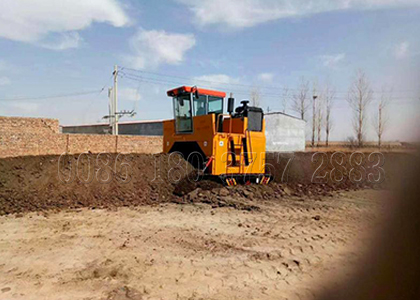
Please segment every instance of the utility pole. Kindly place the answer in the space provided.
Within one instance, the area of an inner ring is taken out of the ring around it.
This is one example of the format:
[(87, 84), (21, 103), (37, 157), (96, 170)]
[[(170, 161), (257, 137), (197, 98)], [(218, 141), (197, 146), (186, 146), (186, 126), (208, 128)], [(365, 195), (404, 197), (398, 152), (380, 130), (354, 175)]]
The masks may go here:
[(316, 102), (317, 96), (315, 95), (313, 95), (313, 118), (312, 135), (312, 144), (311, 142), (312, 149), (315, 145), (315, 136), (316, 114)]
[(108, 89), (109, 105), (109, 114), (103, 117), (103, 119), (109, 119), (109, 124), (112, 129), (112, 135), (118, 135), (119, 133), (118, 125), (119, 117), (122, 117), (126, 115), (132, 117), (136, 115), (136, 113), (134, 110), (128, 111), (126, 110), (118, 111), (118, 66), (115, 64), (113, 74), (114, 79), (113, 83), (113, 87)]
[(118, 135), (118, 91), (117, 87), (118, 83), (118, 66), (116, 65), (115, 64), (113, 73), (114, 77), (113, 96), (113, 118), (114, 120), (112, 130), (113, 135)]
[(109, 109), (108, 116), (103, 117), (109, 119), (109, 126), (111, 127), (112, 131), (111, 133), (114, 134), (114, 125), (113, 116), (115, 116), (115, 113), (113, 107), (114, 98), (113, 93), (113, 88), (108, 88), (109, 107)]

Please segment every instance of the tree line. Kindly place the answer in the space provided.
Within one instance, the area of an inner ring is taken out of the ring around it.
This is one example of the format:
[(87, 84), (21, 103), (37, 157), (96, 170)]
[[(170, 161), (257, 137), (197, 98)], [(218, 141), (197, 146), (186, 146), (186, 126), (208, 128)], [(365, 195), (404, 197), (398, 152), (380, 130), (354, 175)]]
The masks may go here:
[[(291, 101), (289, 109), (298, 114), (301, 119), (312, 122), (312, 126), (311, 147), (321, 146), (323, 132), (325, 137), (325, 144), (328, 148), (331, 133), (334, 128), (334, 124), (332, 116), (333, 112), (333, 108), (337, 100), (336, 91), (330, 82), (326, 82), (320, 87), (315, 80), (312, 84), (312, 88), (309, 80), (301, 76), (297, 88), (292, 91), (288, 88), (284, 86), (280, 103), (282, 112), (286, 113), (290, 99)], [(384, 133), (388, 127), (388, 123), (389, 119), (386, 111), (392, 97), (392, 89), (383, 88), (380, 95), (375, 95), (368, 78), (362, 70), (358, 70), (355, 75), (346, 95), (346, 100), (352, 115), (352, 125), (353, 134), (348, 140), (357, 147), (363, 147), (366, 141), (366, 133), (368, 126), (368, 115), (373, 107), (374, 111), (373, 117), (370, 120), (376, 134), (378, 147), (382, 146)], [(260, 105), (260, 96), (258, 88), (251, 91), (251, 103), (255, 106)], [(375, 96), (378, 98), (377, 104), (372, 107)]]

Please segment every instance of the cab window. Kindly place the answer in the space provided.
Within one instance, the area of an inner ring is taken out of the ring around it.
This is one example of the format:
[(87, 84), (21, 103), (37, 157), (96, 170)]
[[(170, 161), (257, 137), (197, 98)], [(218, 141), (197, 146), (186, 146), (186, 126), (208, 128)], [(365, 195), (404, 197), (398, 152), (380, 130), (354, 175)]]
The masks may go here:
[(195, 95), (194, 98), (194, 104), (195, 116), (199, 116), (206, 115), (207, 113), (207, 106), (206, 104), (207, 100), (207, 96), (205, 95), (199, 95), (198, 98)]
[(208, 112), (211, 113), (217, 113), (215, 114), (223, 113), (223, 98), (210, 96), (208, 98)]
[(174, 103), (174, 107), (176, 132), (180, 133), (191, 132), (193, 131), (192, 108), (190, 94), (184, 95), (173, 98)]

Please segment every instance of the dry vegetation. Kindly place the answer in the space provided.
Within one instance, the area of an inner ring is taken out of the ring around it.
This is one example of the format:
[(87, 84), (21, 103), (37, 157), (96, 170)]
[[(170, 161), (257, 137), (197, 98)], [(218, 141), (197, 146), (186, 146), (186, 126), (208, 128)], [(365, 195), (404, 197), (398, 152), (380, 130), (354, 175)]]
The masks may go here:
[(321, 142), (320, 144), (315, 147), (311, 147), (311, 142), (307, 141), (306, 144), (306, 151), (311, 152), (331, 152), (338, 151), (347, 152), (351, 151), (372, 152), (380, 151), (381, 152), (414, 152), (418, 150), (420, 145), (418, 143), (398, 142), (382, 142), (381, 148), (378, 147), (377, 142), (364, 142), (364, 147), (358, 147), (355, 143), (351, 142), (343, 142), (345, 141), (338, 142), (334, 141), (334, 142), (329, 141), (328, 147), (325, 142)]

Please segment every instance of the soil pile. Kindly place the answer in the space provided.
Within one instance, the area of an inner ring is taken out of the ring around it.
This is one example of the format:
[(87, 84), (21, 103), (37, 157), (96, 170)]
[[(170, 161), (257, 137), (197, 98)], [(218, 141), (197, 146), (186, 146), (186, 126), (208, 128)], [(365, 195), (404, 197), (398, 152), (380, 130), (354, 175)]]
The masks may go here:
[(192, 168), (184, 161), (177, 159), (168, 163), (169, 156), (161, 154), (155, 155), (140, 155), (136, 154), (124, 156), (113, 154), (99, 156), (92, 154), (79, 155), (57, 156), (41, 156), (9, 158), (0, 160), (0, 214), (16, 213), (28, 211), (38, 211), (48, 209), (77, 208), (83, 207), (102, 208), (148, 204), (171, 201), (173, 194), (174, 185), (168, 182), (168, 175), (174, 181), (185, 174), (191, 172)]
[[(274, 182), (267, 186), (255, 185), (248, 185), (232, 187), (224, 187), (219, 181), (207, 180), (194, 181), (197, 175), (193, 168), (179, 156), (160, 154), (155, 155), (135, 154), (124, 155), (110, 154), (97, 155), (93, 154), (59, 156), (32, 156), (0, 159), (0, 215), (30, 211), (40, 211), (48, 209), (56, 209), (88, 207), (93, 208), (107, 208), (168, 202), (185, 203), (207, 203), (217, 207), (227, 206), (247, 210), (258, 209), (258, 201), (278, 199), (286, 196), (295, 197), (308, 197), (315, 198), (329, 195), (338, 190), (352, 190), (369, 187), (382, 187), (390, 183), (398, 183), (405, 180), (404, 173), (399, 171), (412, 161), (412, 155), (402, 154), (387, 154), (383, 167), (386, 180), (381, 184), (371, 184), (365, 180), (360, 183), (355, 183), (349, 180), (349, 171), (354, 166), (349, 163), (349, 157), (345, 158), (344, 168), (335, 162), (331, 163), (331, 153), (323, 154), (320, 160), (314, 159), (313, 153), (298, 153), (294, 155), (276, 154), (267, 157), (268, 171), (274, 175)], [(369, 172), (375, 168), (376, 161), (364, 162), (364, 168)], [(340, 177), (342, 172), (344, 179), (338, 183), (331, 180), (331, 173), (335, 169), (334, 178)], [(320, 182), (313, 183), (314, 178)]]

